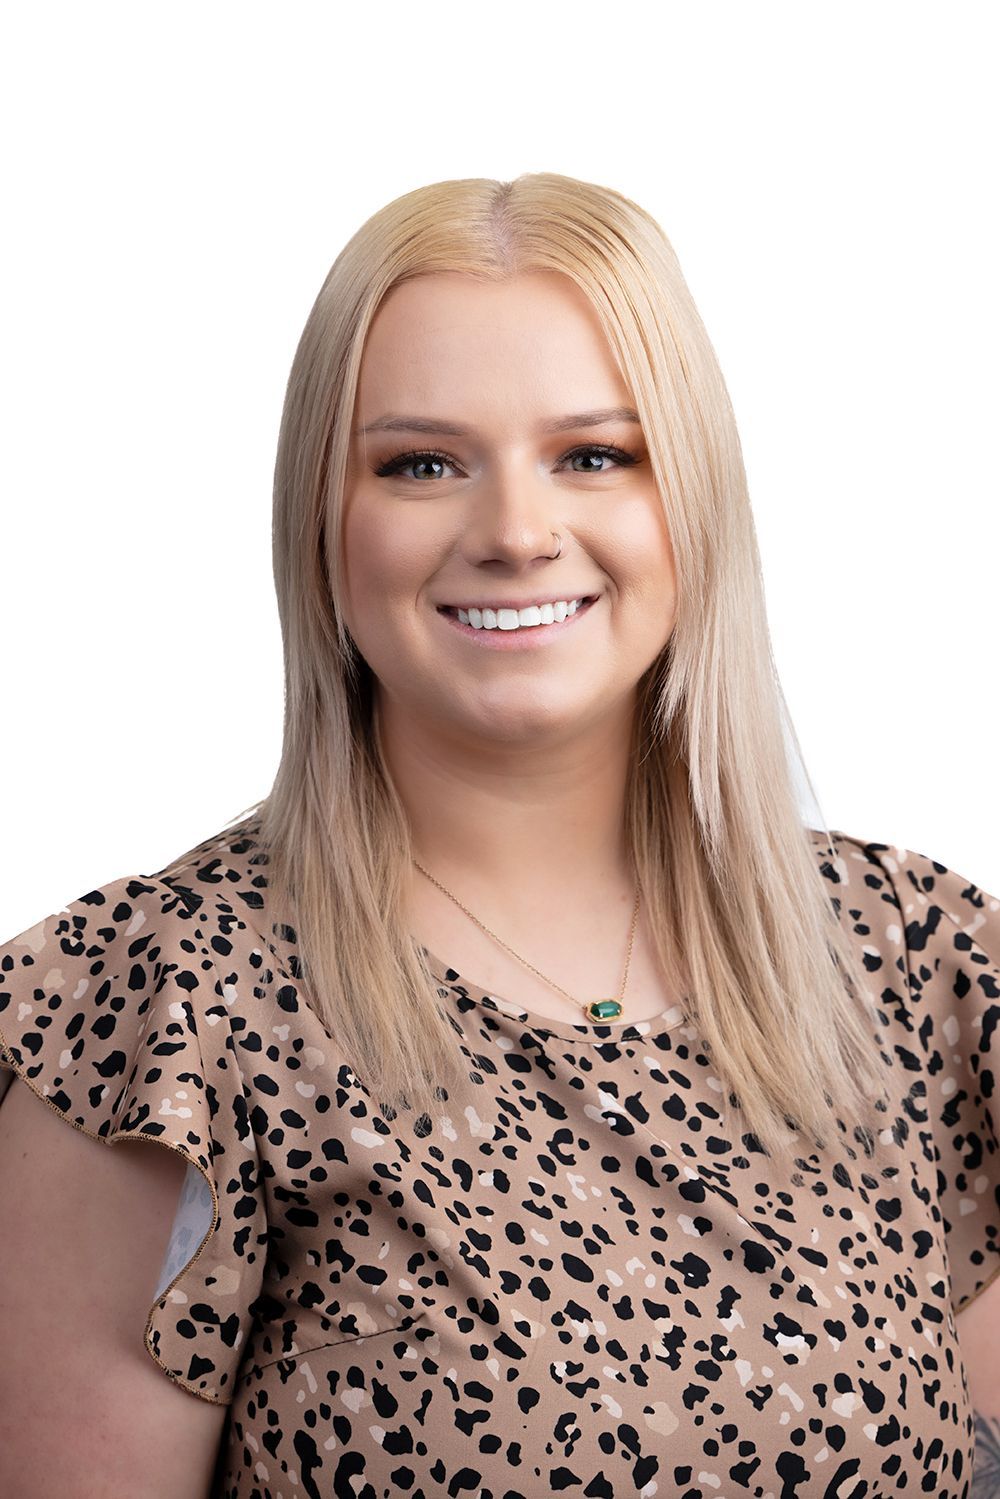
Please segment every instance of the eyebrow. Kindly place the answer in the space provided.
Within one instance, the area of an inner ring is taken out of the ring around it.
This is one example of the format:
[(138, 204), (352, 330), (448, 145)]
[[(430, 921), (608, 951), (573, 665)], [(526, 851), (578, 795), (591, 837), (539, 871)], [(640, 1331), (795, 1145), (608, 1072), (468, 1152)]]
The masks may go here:
[[(397, 431), (463, 437), (476, 435), (474, 428), (434, 418), (389, 414), (352, 431), (355, 436), (378, 431)], [(620, 406), (567, 415), (539, 424), (539, 433), (554, 433), (580, 427), (592, 427), (618, 421), (640, 424), (638, 413), (632, 407)]]

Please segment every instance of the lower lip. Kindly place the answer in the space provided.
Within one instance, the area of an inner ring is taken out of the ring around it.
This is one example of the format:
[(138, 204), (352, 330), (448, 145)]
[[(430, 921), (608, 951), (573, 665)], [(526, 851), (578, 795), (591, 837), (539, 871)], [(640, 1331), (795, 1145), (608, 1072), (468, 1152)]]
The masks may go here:
[(567, 617), (564, 621), (548, 625), (524, 626), (511, 630), (476, 628), (460, 621), (456, 615), (437, 611), (445, 623), (480, 647), (488, 650), (517, 651), (537, 649), (559, 638), (569, 631), (586, 615), (590, 612), (599, 599), (595, 599), (588, 603), (580, 605), (573, 615)]

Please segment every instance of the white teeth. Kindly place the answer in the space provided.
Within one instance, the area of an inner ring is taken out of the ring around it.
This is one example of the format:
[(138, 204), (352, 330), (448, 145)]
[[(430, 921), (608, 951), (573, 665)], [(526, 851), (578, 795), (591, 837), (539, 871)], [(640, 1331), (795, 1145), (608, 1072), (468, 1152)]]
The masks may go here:
[(518, 610), (503, 608), (496, 610), (471, 608), (467, 611), (459, 608), (457, 612), (460, 622), (469, 624), (474, 628), (511, 630), (561, 622), (575, 613), (583, 600), (578, 599), (570, 601), (559, 601)]

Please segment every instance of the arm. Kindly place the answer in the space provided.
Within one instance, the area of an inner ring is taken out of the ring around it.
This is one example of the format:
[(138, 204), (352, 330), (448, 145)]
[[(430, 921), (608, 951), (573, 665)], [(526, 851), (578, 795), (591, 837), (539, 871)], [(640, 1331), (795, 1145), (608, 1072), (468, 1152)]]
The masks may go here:
[(957, 1326), (962, 1356), (966, 1367), (975, 1422), (975, 1451), (970, 1499), (1000, 1499), (1000, 1274), (958, 1313)]
[(228, 1407), (199, 1398), (173, 1382), (155, 1363), (143, 1344), (143, 1333), (169, 1237), (185, 1171), (183, 1157), (154, 1143), (125, 1141), (110, 1146), (73, 1128), (25, 1084), (12, 1078), (0, 1109), (0, 1316), (5, 1351), (0, 1363), (0, 1493), (33, 1499), (59, 1494), (92, 1499), (207, 1499)]

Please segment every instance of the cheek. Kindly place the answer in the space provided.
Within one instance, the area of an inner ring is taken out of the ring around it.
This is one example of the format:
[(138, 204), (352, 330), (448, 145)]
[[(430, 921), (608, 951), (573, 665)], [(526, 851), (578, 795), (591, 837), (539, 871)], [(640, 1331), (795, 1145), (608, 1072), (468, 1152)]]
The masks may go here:
[(346, 597), (345, 604), (353, 616), (364, 614), (374, 601), (378, 591), (389, 583), (396, 566), (396, 548), (392, 544), (392, 534), (372, 508), (358, 496), (348, 504), (343, 525), (343, 569)]
[(663, 648), (673, 632), (677, 610), (677, 585), (675, 559), (665, 518), (657, 499), (632, 516), (632, 524), (620, 531), (614, 557), (607, 562), (616, 586), (626, 635), (622, 639), (622, 649), (629, 654), (631, 666), (637, 656), (648, 663)]
[(674, 575), (674, 560), (667, 521), (658, 495), (647, 496), (642, 540), (646, 554), (650, 560), (650, 570), (665, 574)]
[(344, 611), (354, 634), (379, 635), (390, 628), (395, 610), (410, 611), (435, 570), (437, 553), (429, 539), (407, 523), (407, 518), (398, 507), (377, 509), (358, 495), (347, 508), (343, 528)]
[(367, 606), (373, 595), (375, 581), (379, 575), (384, 561), (380, 556), (380, 540), (377, 528), (373, 527), (369, 516), (355, 498), (347, 503), (342, 532), (342, 584), (343, 588), (342, 609), (351, 633), (360, 644), (362, 636), (366, 634), (365, 625), (368, 612)]
[(651, 590), (665, 601), (669, 600), (672, 612), (676, 581), (675, 561), (667, 523), (659, 497), (649, 498), (645, 515), (646, 522), (640, 548), (637, 554), (646, 558), (646, 575)]
[(609, 528), (604, 539), (604, 565), (616, 582), (617, 588), (624, 597), (634, 597), (645, 601), (673, 593), (675, 581), (675, 563), (666, 520), (658, 499), (647, 497), (617, 514), (615, 528)]

